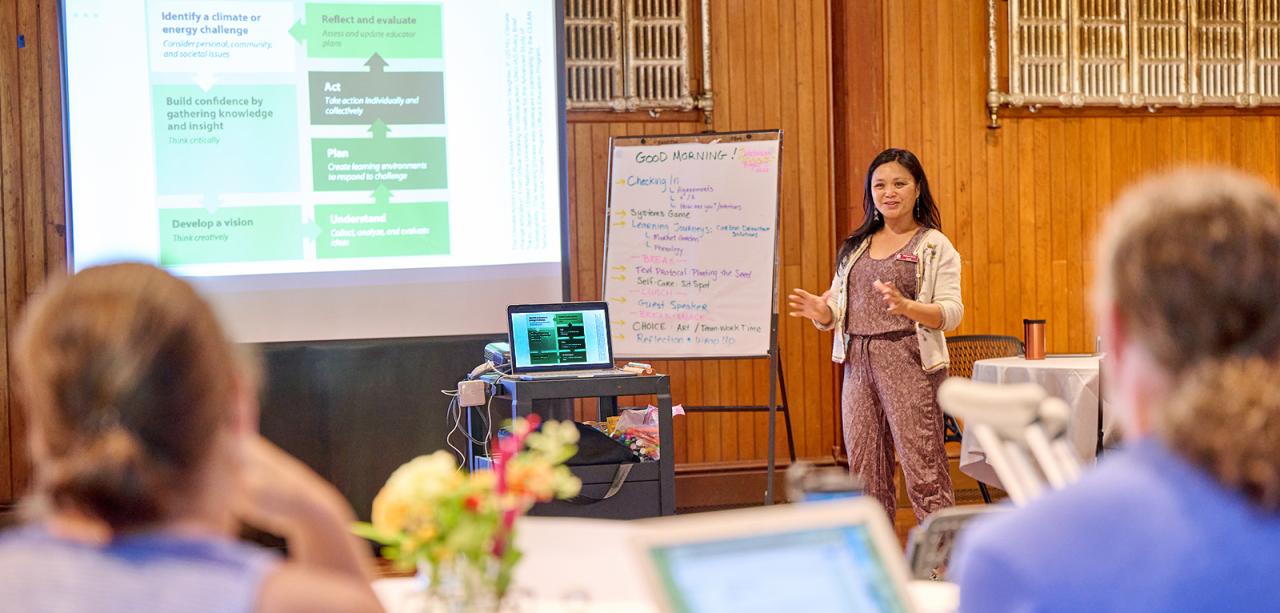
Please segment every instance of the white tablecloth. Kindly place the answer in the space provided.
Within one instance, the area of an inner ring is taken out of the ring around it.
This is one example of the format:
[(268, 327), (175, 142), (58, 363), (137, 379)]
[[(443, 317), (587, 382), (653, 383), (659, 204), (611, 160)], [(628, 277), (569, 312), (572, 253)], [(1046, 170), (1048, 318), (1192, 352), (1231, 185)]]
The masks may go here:
[[(629, 546), (639, 525), (632, 522), (570, 518), (522, 517), (517, 532), (517, 545), (526, 554), (517, 567), (513, 582), (512, 594), (520, 604), (520, 610), (535, 612), (568, 611), (583, 612), (656, 613), (657, 609), (648, 593), (637, 557)], [(373, 586), (388, 613), (409, 613), (415, 611), (420, 587), (416, 578), (377, 580)]]
[[(1022, 383), (1031, 382), (1039, 384), (1051, 395), (1063, 399), (1072, 411), (1066, 435), (1082, 460), (1089, 463), (1095, 457), (1097, 441), (1099, 389), (1099, 364), (1101, 356), (1090, 356), (1049, 356), (1042, 360), (1028, 360), (1023, 357), (1014, 357), (980, 360), (974, 363), (973, 380), (992, 383)], [(974, 437), (965, 436), (962, 443), (959, 469), (964, 473), (982, 482), (998, 486), (1000, 482)], [(1103, 407), (1104, 431), (1109, 431), (1112, 419), (1111, 412)]]
[[(524, 517), (520, 519), (516, 542), (525, 555), (516, 569), (512, 593), (520, 611), (532, 613), (658, 613), (658, 607), (641, 572), (639, 555), (630, 544), (639, 529), (661, 529), (661, 523), (571, 518)], [(422, 586), (415, 577), (375, 580), (373, 588), (388, 613), (415, 613), (420, 610)], [(960, 595), (954, 584), (929, 581), (913, 581), (907, 586), (919, 613), (955, 613)]]

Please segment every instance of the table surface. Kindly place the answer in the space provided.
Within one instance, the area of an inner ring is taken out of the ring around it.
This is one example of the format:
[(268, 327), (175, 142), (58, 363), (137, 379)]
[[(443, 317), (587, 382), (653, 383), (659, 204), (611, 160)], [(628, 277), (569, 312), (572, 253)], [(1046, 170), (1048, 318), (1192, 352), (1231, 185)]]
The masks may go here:
[[(521, 611), (542, 612), (581, 612), (656, 613), (658, 609), (643, 575), (640, 558), (632, 543), (639, 530), (661, 527), (660, 519), (637, 522), (575, 518), (524, 517), (520, 519), (516, 542), (525, 555), (516, 569), (512, 591)], [(423, 587), (418, 578), (377, 579), (374, 583), (375, 592), (388, 613), (407, 613), (418, 610), (420, 591)], [(939, 613), (955, 611), (958, 604), (958, 592), (953, 584), (929, 581), (913, 581), (908, 588), (921, 613)]]
[[(516, 546), (526, 554), (514, 573), (512, 594), (526, 611), (590, 611), (649, 612), (658, 610), (648, 598), (638, 559), (631, 552), (630, 543), (637, 528), (634, 522), (576, 518), (523, 517), (519, 520)], [(376, 580), (374, 588), (389, 613), (415, 611), (417, 592), (423, 587), (416, 578)]]
[(1058, 356), (1049, 355), (1043, 360), (1029, 360), (1021, 356), (983, 359), (974, 362), (975, 378), (979, 367), (989, 367), (1000, 368), (1017, 367), (1043, 369), (1088, 370), (1098, 370), (1101, 355), (1064, 355)]

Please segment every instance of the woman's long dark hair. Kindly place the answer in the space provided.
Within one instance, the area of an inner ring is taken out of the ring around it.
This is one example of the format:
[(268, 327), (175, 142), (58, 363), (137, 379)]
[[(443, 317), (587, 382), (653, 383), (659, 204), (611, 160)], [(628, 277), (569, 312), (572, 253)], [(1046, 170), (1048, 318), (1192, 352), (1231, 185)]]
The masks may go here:
[(941, 230), (941, 217), (932, 195), (926, 175), (918, 158), (911, 152), (904, 149), (891, 148), (883, 151), (873, 159), (866, 174), (864, 189), (864, 222), (842, 244), (838, 254), (837, 263), (846, 257), (865, 239), (884, 227), (884, 218), (877, 214), (872, 193), (872, 178), (876, 169), (882, 165), (891, 162), (898, 162), (910, 173), (919, 187), (920, 192), (918, 200), (913, 206), (913, 216), (916, 222), (926, 228)]

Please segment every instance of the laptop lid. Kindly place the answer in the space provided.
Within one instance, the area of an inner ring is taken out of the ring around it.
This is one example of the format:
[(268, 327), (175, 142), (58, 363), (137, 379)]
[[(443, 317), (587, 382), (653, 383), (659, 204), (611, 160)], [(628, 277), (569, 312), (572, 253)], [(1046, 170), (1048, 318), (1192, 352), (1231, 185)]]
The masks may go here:
[(613, 369), (610, 324), (607, 305), (604, 301), (549, 304), (513, 305), (508, 307), (508, 326), (513, 374), (591, 369)]
[(727, 612), (740, 613), (790, 611), (913, 612), (907, 585), (909, 577), (904, 557), (881, 506), (872, 498), (779, 505), (734, 511), (705, 513), (643, 521), (645, 528), (634, 539), (647, 579), (662, 611), (706, 613)]

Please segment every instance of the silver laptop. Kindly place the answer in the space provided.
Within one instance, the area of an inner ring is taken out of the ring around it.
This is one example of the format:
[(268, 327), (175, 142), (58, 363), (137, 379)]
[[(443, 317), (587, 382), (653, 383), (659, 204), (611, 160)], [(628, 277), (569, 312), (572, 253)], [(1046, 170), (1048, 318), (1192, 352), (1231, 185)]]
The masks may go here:
[(651, 592), (657, 596), (661, 611), (700, 613), (738, 613), (804, 611), (909, 613), (914, 610), (908, 586), (909, 574), (902, 552), (882, 507), (872, 498), (861, 498), (790, 504), (731, 511), (703, 513), (641, 521), (643, 527), (634, 540)]
[(509, 336), (512, 361), (512, 377), (524, 380), (629, 376), (635, 374), (614, 367), (611, 340), (611, 325), (606, 302), (578, 302), (568, 303), (525, 305), (513, 305), (508, 307)]

